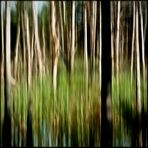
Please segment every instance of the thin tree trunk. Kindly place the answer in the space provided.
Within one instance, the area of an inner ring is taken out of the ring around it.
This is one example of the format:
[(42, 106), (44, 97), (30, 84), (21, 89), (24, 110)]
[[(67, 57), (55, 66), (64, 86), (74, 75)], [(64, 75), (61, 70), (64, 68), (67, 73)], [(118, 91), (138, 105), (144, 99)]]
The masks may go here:
[(112, 61), (112, 75), (114, 75), (114, 28), (113, 30), (114, 24), (114, 10), (115, 12), (114, 7), (114, 2), (111, 2), (111, 47)]
[(33, 16), (33, 20), (35, 35), (35, 42), (37, 50), (37, 53), (39, 65), (39, 72), (41, 75), (42, 69), (42, 55), (41, 51), (39, 38), (38, 31), (38, 21), (37, 16), (34, 5), (34, 1), (32, 1), (32, 6)]
[(101, 8), (101, 0), (100, 2), (100, 18), (99, 16), (100, 22), (100, 36), (99, 37), (100, 41), (99, 39), (100, 44), (99, 51), (99, 75), (100, 79), (99, 77), (100, 83), (100, 93), (101, 91), (101, 86), (102, 84), (101, 85), (102, 79), (101, 81), (102, 74), (102, 70), (101, 72), (102, 66), (101, 68), (102, 62), (101, 64), (102, 58), (102, 16), (101, 18), (102, 14), (101, 11), (102, 13)]
[(88, 80), (88, 59), (87, 46), (87, 13), (86, 2), (84, 5), (84, 63), (85, 67), (86, 81), (86, 90), (87, 92)]
[(30, 65), (30, 40), (29, 25), (29, 20), (27, 11), (25, 10), (24, 14), (25, 13), (24, 15), (26, 16), (24, 16), (26, 24), (25, 22), (25, 28), (26, 32), (25, 30), (26, 34), (27, 48), (27, 87), (29, 91), (30, 81), (31, 81), (30, 77), (31, 78), (30, 76), (31, 74)]
[(145, 53), (144, 40), (143, 26), (143, 19), (142, 8), (141, 3), (139, 0), (140, 14), (140, 22), (141, 26), (140, 24), (141, 28), (141, 34), (142, 48), (142, 58), (143, 72), (143, 79), (145, 83)]
[(62, 48), (62, 52), (64, 52), (64, 20), (62, 10), (62, 3), (60, 0), (58, 4), (59, 4), (59, 13), (60, 17), (59, 20), (60, 18), (60, 22), (61, 26), (60, 24), (61, 36)]
[(52, 0), (51, 3), (51, 26), (52, 42), (52, 47), (53, 45), (52, 52), (52, 78), (53, 88), (53, 92), (54, 96), (56, 96), (57, 78), (57, 67), (58, 63), (59, 51), (59, 43), (55, 28), (56, 24), (55, 11), (55, 4)]
[(70, 70), (72, 74), (73, 72), (74, 67), (74, 63), (75, 49), (75, 1), (72, 1), (72, 31), (71, 29), (72, 33), (71, 46), (71, 70)]
[[(1, 4), (1, 0), (0, 2), (0, 25), (1, 23), (0, 29), (1, 35), (0, 33), (1, 38), (0, 39), (0, 43), (1, 47), (0, 48), (1, 48), (0, 53), (0, 118), (1, 116), (1, 111), (2, 113), (1, 108), (1, 101), (2, 103), (1, 99), (3, 97), (1, 97), (2, 83), (2, 45), (3, 47), (2, 43), (3, 45), (2, 40), (3, 35), (2, 32), (2, 13), (1, 9), (2, 11), (1, 7), (2, 5)], [(1, 124), (0, 126), (0, 147), (1, 145)]]
[(2, 6), (2, 2), (0, 2), (1, 4), (1, 11), (0, 9), (1, 13), (1, 62), (0, 60), (1, 64), (1, 68), (0, 66), (1, 70), (1, 74), (0, 72), (1, 76), (1, 81), (3, 79), (3, 75), (4, 69), (3, 70), (4, 60), (4, 24), (3, 19), (4, 21), (3, 17)]
[(116, 43), (116, 73), (117, 87), (117, 97), (118, 95), (118, 90), (119, 86), (118, 88), (119, 84), (118, 76), (119, 70), (119, 33), (120, 29), (119, 31), (120, 27), (120, 1), (116, 2), (118, 3), (118, 7), (117, 18), (117, 30)]
[(101, 146), (112, 146), (112, 113), (111, 90), (112, 78), (111, 74), (112, 70), (111, 57), (111, 39), (110, 20), (110, 2), (106, 0), (104, 0), (101, 2), (102, 6), (102, 79), (101, 98)]
[[(144, 43), (146, 41), (146, 37), (147, 27), (147, 10), (148, 8), (145, 8), (145, 19), (144, 32)], [(146, 3), (147, 3), (147, 2), (146, 1)]]
[(45, 33), (44, 26), (43, 24), (42, 27), (42, 32), (43, 46), (43, 72), (45, 75), (46, 65), (46, 60), (45, 47), (46, 47), (45, 42), (45, 36), (44, 31)]
[(26, 71), (26, 49), (25, 36), (25, 31), (24, 24), (25, 26), (24, 19), (24, 1), (22, 4), (22, 8), (21, 12), (20, 16), (21, 14), (21, 25), (22, 29), (23, 43), (23, 55), (24, 69), (24, 75)]
[(17, 69), (18, 56), (18, 52), (20, 37), (20, 10), (19, 12), (20, 8), (20, 4), (21, 3), (17, 2), (17, 9), (18, 17), (17, 22), (18, 20), (17, 25), (17, 33), (16, 44), (15, 49), (16, 55), (15, 53), (14, 67), (14, 76), (16, 79), (17, 75), (16, 77)]
[(138, 133), (137, 146), (142, 146), (142, 133), (140, 125), (141, 123), (141, 90), (140, 86), (141, 88), (140, 75), (140, 57), (139, 53), (140, 55), (139, 50), (139, 35), (138, 30), (139, 32), (138, 27), (138, 2), (137, 2), (136, 17), (136, 66), (137, 64), (136, 69), (136, 102), (137, 116), (138, 128), (137, 126), (138, 130)]
[(5, 83), (4, 87), (5, 103), (5, 110), (4, 121), (3, 128), (2, 139), (3, 137), (2, 142), (2, 146), (7, 147), (7, 146), (11, 146), (11, 125), (10, 108), (10, 89), (11, 91), (10, 85), (11, 69), (11, 65), (10, 61), (11, 63), (10, 57), (11, 53), (10, 46), (10, 34), (11, 36), (10, 31), (11, 16), (10, 13), (10, 2), (8, 1), (6, 1), (6, 48), (4, 56), (5, 56), (4, 61), (4, 77)]
[(135, 41), (135, 2), (133, 2), (133, 29), (132, 42), (132, 47), (131, 60), (131, 86), (132, 86), (133, 72), (133, 65), (134, 51), (134, 47), (135, 43), (134, 45)]

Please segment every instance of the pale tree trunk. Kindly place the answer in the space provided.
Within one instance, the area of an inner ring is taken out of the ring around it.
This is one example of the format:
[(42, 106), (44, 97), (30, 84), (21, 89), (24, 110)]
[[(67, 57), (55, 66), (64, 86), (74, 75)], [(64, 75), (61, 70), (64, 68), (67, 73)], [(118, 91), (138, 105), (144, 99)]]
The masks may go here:
[(43, 72), (45, 75), (46, 67), (46, 60), (45, 47), (46, 47), (45, 44), (45, 35), (44, 31), (45, 33), (44, 26), (42, 24), (42, 32), (43, 46)]
[(90, 18), (91, 16), (90, 20), (91, 20), (90, 24), (91, 30), (90, 28), (91, 32), (91, 38), (90, 36), (91, 44), (91, 50), (90, 48), (91, 52), (91, 66), (92, 70), (91, 68), (92, 72), (92, 80), (93, 78), (95, 63), (95, 42), (96, 28), (96, 10), (97, 2), (96, 1), (92, 1), (94, 2), (90, 3), (91, 9), (91, 13)]
[(140, 125), (141, 123), (141, 86), (140, 82), (141, 84), (140, 79), (140, 57), (139, 53), (140, 55), (139, 50), (139, 35), (138, 30), (139, 32), (138, 25), (138, 4), (137, 2), (136, 17), (136, 101), (137, 117), (137, 122), (139, 122), (135, 124), (138, 124), (138, 133), (137, 146), (142, 146), (142, 133)]
[(72, 33), (71, 46), (71, 57), (70, 55), (71, 59), (71, 67), (70, 65), (71, 70), (70, 70), (72, 74), (73, 72), (74, 67), (74, 63), (75, 49), (75, 1), (72, 1), (72, 31), (71, 29)]
[(37, 16), (34, 5), (34, 1), (32, 1), (32, 4), (33, 18), (34, 29), (35, 33), (34, 31), (35, 35), (35, 44), (37, 49), (37, 53), (39, 65), (39, 72), (41, 76), (42, 68), (42, 56), (41, 51), (39, 38), (38, 31), (38, 21)]
[(34, 33), (34, 29), (32, 27), (32, 31), (31, 42), (31, 46), (30, 59), (30, 68), (32, 73), (33, 67), (32, 68), (33, 63), (32, 65), (33, 61), (33, 58), (35, 50), (34, 48), (34, 44), (35, 40), (34, 42), (35, 38), (34, 35), (35, 37)]
[(86, 79), (86, 91), (87, 93), (88, 79), (88, 59), (87, 46), (87, 13), (86, 2), (84, 5), (84, 63), (85, 67)]
[(3, 75), (4, 69), (3, 70), (4, 60), (4, 26), (3, 22), (4, 24), (3, 19), (4, 21), (3, 17), (2, 6), (2, 2), (0, 2), (1, 6), (0, 5), (1, 9), (0, 12), (1, 10), (1, 62), (0, 60), (1, 64), (1, 68), (0, 66), (1, 70), (1, 74), (0, 72), (1, 76), (1, 81), (3, 79)]
[(10, 89), (11, 91), (10, 85), (11, 69), (11, 62), (10, 58), (11, 53), (10, 46), (10, 23), (11, 19), (10, 10), (10, 3), (8, 0), (6, 3), (6, 49), (4, 55), (5, 56), (4, 59), (4, 79), (5, 83), (4, 87), (5, 103), (5, 110), (4, 121), (3, 128), (2, 139), (3, 137), (2, 142), (2, 146), (7, 147), (7, 146), (11, 146), (11, 125), (10, 104)]
[(112, 75), (114, 75), (114, 28), (113, 30), (114, 24), (114, 10), (115, 12), (114, 7), (114, 2), (111, 2), (111, 49), (112, 63)]
[(118, 3), (118, 7), (117, 18), (117, 30), (116, 43), (116, 73), (117, 87), (117, 95), (118, 97), (119, 89), (118, 91), (119, 85), (118, 75), (119, 73), (119, 33), (120, 29), (119, 31), (120, 27), (120, 1), (116, 2)]
[(23, 66), (24, 70), (24, 75), (26, 71), (26, 49), (25, 36), (25, 29), (24, 24), (25, 26), (24, 17), (24, 1), (22, 4), (22, 9), (20, 13), (22, 14), (20, 14), (21, 16), (21, 24), (22, 30), (23, 44), (23, 56), (24, 68)]
[(52, 78), (53, 88), (53, 92), (54, 96), (56, 95), (57, 75), (57, 69), (59, 54), (59, 42), (56, 32), (55, 27), (56, 29), (55, 25), (56, 27), (56, 23), (55, 8), (55, 4), (52, 0), (51, 2), (51, 26), (52, 42), (52, 48), (53, 46), (52, 51)]
[(100, 17), (99, 15), (100, 23), (100, 35), (99, 33), (100, 37), (99, 35), (100, 42), (99, 40), (100, 44), (99, 53), (99, 73), (100, 87), (100, 93), (101, 91), (101, 87), (102, 83), (101, 85), (102, 79), (101, 81), (102, 74), (102, 70), (101, 72), (102, 66), (101, 68), (102, 64), (101, 62), (102, 60), (102, 15), (101, 11), (102, 13), (101, 6), (101, 0), (100, 2)]
[(24, 15), (25, 21), (25, 30), (26, 34), (27, 48), (27, 89), (29, 90), (30, 83), (31, 79), (31, 75), (30, 64), (30, 40), (29, 25), (29, 21), (28, 14), (27, 10), (23, 10), (26, 11), (24, 13), (25, 17)]
[[(144, 32), (144, 43), (146, 41), (146, 37), (147, 27), (147, 10), (148, 8), (145, 8), (145, 19)], [(146, 3), (147, 5), (147, 2)]]
[(133, 28), (132, 41), (132, 47), (131, 60), (131, 86), (132, 86), (133, 72), (133, 63), (134, 53), (134, 49), (135, 45), (134, 47), (135, 43), (135, 2), (133, 2)]
[[(1, 6), (1, 0), (0, 3), (0, 25), (1, 23), (0, 30), (1, 30), (0, 33), (1, 31), (0, 37), (1, 35), (0, 42), (1, 47), (0, 48), (1, 48), (0, 51), (0, 103), (1, 101), (2, 103), (1, 98), (2, 98), (1, 94), (2, 90), (2, 35), (3, 37), (2, 30), (2, 26), (1, 28), (2, 24), (2, 13), (1, 9), (2, 11)], [(2, 146), (1, 143), (1, 124), (0, 127), (0, 146)], [(2, 116), (1, 105), (1, 103), (0, 104), (0, 118)]]
[(60, 0), (58, 4), (59, 4), (59, 12), (60, 18), (59, 17), (60, 21), (61, 26), (60, 24), (61, 36), (61, 40), (62, 46), (61, 44), (62, 48), (61, 46), (62, 50), (61, 48), (62, 52), (64, 52), (64, 25), (63, 27), (64, 23), (64, 20), (62, 10), (62, 3)]
[(143, 72), (143, 79), (145, 83), (145, 53), (144, 40), (144, 36), (143, 29), (144, 31), (143, 26), (143, 19), (142, 8), (141, 3), (139, 0), (140, 14), (140, 22), (141, 30), (141, 34), (142, 48), (142, 58)]
[(18, 57), (18, 50), (20, 38), (20, 24), (18, 19), (17, 32), (17, 36), (15, 49), (16, 53), (15, 58), (15, 62), (14, 67), (15, 65), (14, 72), (14, 77), (16, 78), (17, 69)]

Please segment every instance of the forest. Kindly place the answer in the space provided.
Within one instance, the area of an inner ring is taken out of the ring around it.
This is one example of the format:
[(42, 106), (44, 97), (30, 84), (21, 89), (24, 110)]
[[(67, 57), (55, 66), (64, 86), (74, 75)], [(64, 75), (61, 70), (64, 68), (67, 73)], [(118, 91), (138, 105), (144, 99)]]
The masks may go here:
[(113, 1), (103, 0), (101, 1), (0, 1), (0, 147), (19, 146), (42, 146), (53, 147), (88, 146), (135, 146), (139, 147), (144, 146), (148, 147), (148, 129), (147, 93), (148, 53), (148, 14), (148, 1)]

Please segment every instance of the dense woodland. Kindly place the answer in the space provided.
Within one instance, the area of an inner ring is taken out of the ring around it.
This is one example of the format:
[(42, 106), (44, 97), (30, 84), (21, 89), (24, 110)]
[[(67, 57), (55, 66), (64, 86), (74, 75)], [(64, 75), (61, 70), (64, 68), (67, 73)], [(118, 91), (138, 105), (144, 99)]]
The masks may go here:
[(148, 29), (147, 25), (148, 15), (148, 1), (110, 1), (104, 0), (102, 1), (44, 1), (40, 10), (36, 8), (37, 1), (0, 1), (0, 88), (0, 146), (147, 146), (147, 127), (148, 123), (147, 116), (147, 86), (148, 46)]

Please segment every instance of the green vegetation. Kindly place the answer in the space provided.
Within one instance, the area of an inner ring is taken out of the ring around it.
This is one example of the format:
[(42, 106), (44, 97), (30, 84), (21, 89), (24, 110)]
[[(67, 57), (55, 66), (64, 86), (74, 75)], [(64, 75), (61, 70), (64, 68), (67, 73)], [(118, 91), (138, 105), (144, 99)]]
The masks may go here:
[[(89, 90), (87, 93), (85, 90), (86, 85), (85, 81), (85, 77), (83, 61), (82, 59), (77, 59), (75, 62), (75, 67), (74, 76), (70, 85), (66, 69), (62, 60), (59, 63), (57, 98), (54, 98), (52, 94), (51, 73), (47, 72), (42, 78), (42, 79), (37, 76), (33, 76), (31, 86), (29, 91), (33, 102), (33, 131), (34, 135), (38, 135), (38, 144), (42, 146), (44, 144), (43, 140), (45, 140), (43, 134), (43, 125), (45, 120), (46, 130), (45, 128), (46, 134), (52, 133), (53, 138), (51, 145), (56, 145), (55, 139), (58, 138), (58, 145), (64, 145), (63, 140), (64, 135), (66, 136), (65, 145), (75, 145), (84, 146), (89, 145), (92, 141), (96, 146), (100, 146), (100, 115), (101, 115), (99, 87), (99, 76), (98, 69), (96, 69), (95, 76), (93, 83), (89, 85)], [(128, 107), (134, 116), (136, 112), (136, 86), (135, 77), (130, 88), (130, 73), (127, 69), (120, 73), (119, 78), (119, 101), (117, 98), (117, 87), (116, 80), (113, 76), (112, 81), (112, 97), (113, 125), (114, 145), (124, 145), (123, 141), (128, 137), (131, 138), (131, 131), (127, 132), (127, 125), (125, 120), (124, 113)], [(12, 122), (15, 121), (13, 125), (17, 126), (16, 122), (18, 122), (20, 127), (24, 123), (25, 129), (24, 127), (26, 133), (26, 128), (28, 103), (29, 97), (27, 93), (26, 76), (22, 75), (16, 86), (12, 86), (11, 97), (11, 104)], [(147, 98), (146, 100), (147, 92), (147, 83), (141, 83), (142, 99), (142, 104), (146, 113), (147, 107)], [(4, 115), (4, 94), (2, 94), (1, 123), (1, 127), (2, 126)], [(46, 139), (46, 145), (50, 144), (48, 143)], [(128, 120), (129, 124), (131, 122)], [(119, 143), (116, 141), (119, 140)]]

